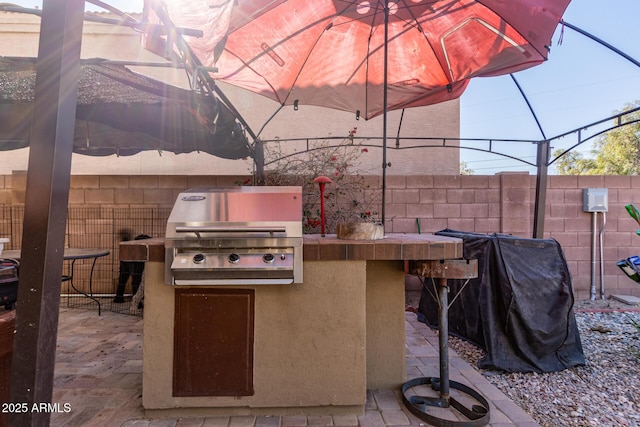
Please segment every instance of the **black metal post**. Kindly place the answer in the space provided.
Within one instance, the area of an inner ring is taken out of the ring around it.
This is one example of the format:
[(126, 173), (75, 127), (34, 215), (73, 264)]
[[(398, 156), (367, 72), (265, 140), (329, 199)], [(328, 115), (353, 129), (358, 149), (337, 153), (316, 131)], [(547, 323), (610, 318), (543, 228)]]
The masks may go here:
[(23, 404), (26, 411), (9, 413), (9, 426), (49, 426), (51, 410), (39, 405), (52, 403), (54, 370), (66, 221), (77, 94), (77, 84), (80, 68), (80, 52), (84, 12), (84, 0), (43, 0), (35, 89), (35, 96), (30, 139), (30, 152), (27, 178), (21, 261), (12, 364), (11, 389), (11, 402)]
[(438, 281), (439, 319), (439, 354), (440, 390), (440, 397), (445, 403), (445, 407), (448, 407), (450, 395), (449, 367), (448, 346), (448, 308), (449, 304), (448, 299), (448, 289), (447, 278), (439, 278)]
[(381, 218), (383, 227), (383, 231), (386, 235), (386, 180), (387, 158), (387, 138), (388, 110), (387, 104), (388, 102), (388, 78), (387, 74), (388, 70), (388, 36), (389, 14), (389, 0), (385, 0), (384, 9), (384, 45), (383, 86), (383, 126), (382, 149), (382, 195)]
[(536, 183), (535, 202), (534, 213), (533, 238), (544, 238), (544, 226), (546, 202), (546, 195), (548, 176), (548, 168), (550, 153), (550, 140), (545, 140), (538, 143), (537, 156), (537, 170)]
[(258, 137), (254, 141), (254, 162), (256, 169), (256, 185), (265, 185), (265, 158), (264, 143)]

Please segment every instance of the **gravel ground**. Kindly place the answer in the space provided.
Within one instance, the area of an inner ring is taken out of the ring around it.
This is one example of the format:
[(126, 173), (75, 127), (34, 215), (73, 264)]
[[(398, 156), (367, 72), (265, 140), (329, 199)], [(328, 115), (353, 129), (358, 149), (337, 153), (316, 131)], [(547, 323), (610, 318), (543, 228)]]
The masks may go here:
[[(587, 365), (552, 373), (508, 373), (478, 370), (493, 384), (527, 412), (544, 427), (574, 426), (640, 426), (640, 310), (636, 307), (608, 300), (577, 302), (574, 308)], [(451, 337), (450, 347), (473, 366), (484, 354), (482, 350), (462, 340)]]

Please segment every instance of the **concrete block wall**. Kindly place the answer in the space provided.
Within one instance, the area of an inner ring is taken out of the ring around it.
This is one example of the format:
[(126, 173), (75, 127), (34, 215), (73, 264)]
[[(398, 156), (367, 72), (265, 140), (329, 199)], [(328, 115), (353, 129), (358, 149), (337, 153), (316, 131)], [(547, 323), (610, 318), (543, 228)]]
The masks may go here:
[[(178, 194), (184, 189), (199, 186), (234, 186), (247, 181), (248, 177), (243, 175), (233, 176), (173, 176), (151, 175), (73, 175), (70, 182), (69, 207), (120, 207), (137, 208), (160, 207), (172, 207)], [(26, 184), (26, 172), (15, 172), (11, 175), (0, 175), (0, 205), (24, 205)]]
[[(447, 228), (476, 233), (503, 233), (523, 237), (532, 237), (533, 227), (536, 177), (525, 173), (504, 173), (490, 176), (476, 175), (449, 175), (387, 176), (387, 232), (402, 233), (434, 232)], [(592, 280), (592, 232), (593, 214), (584, 212), (582, 206), (583, 188), (607, 188), (609, 203), (603, 237), (603, 269), (606, 297), (615, 294), (640, 296), (640, 286), (625, 276), (616, 265), (617, 260), (633, 255), (640, 255), (640, 237), (635, 232), (640, 227), (627, 213), (624, 206), (632, 202), (640, 208), (640, 176), (549, 176), (544, 229), (544, 238), (554, 238), (561, 244), (572, 276), (575, 296), (579, 299), (589, 299)], [(69, 206), (77, 207), (171, 208), (180, 190), (196, 186), (232, 186), (247, 181), (248, 176), (161, 176), (157, 175), (107, 176), (72, 176)], [(21, 205), (24, 201), (26, 175), (22, 173), (0, 176), (0, 205)], [(380, 177), (368, 177), (367, 182), (380, 189)], [(597, 262), (595, 280), (598, 292), (600, 272)], [(597, 227), (601, 228), (604, 215), (599, 213)]]
[[(504, 173), (491, 176), (397, 176), (388, 178), (387, 195), (387, 231), (417, 233), (419, 224), (421, 232), (434, 232), (447, 228), (468, 232), (509, 234), (522, 237), (533, 237), (536, 177), (523, 173)], [(606, 215), (603, 237), (603, 269), (605, 297), (614, 294), (640, 296), (640, 285), (630, 280), (616, 265), (617, 260), (640, 254), (640, 237), (634, 232), (640, 228), (623, 207), (631, 202), (640, 208), (640, 176), (550, 176), (547, 191), (547, 201), (545, 209), (544, 237), (556, 239), (562, 247), (571, 274), (576, 299), (590, 299), (593, 276), (596, 289), (596, 297), (600, 299), (600, 249), (596, 246), (595, 275), (592, 276), (593, 213), (583, 212), (583, 188), (606, 188), (608, 192), (608, 212), (597, 216), (596, 231), (600, 232)], [(597, 243), (600, 236), (596, 233)]]
[[(613, 294), (640, 296), (640, 285), (628, 279), (616, 265), (617, 260), (634, 255), (640, 255), (640, 237), (634, 232), (640, 227), (628, 214), (625, 209), (626, 204), (633, 203), (640, 208), (640, 176), (553, 176), (549, 181), (546, 206), (545, 237), (552, 237), (559, 241), (563, 248), (573, 279), (573, 283), (577, 296), (581, 299), (589, 298), (591, 283), (593, 228), (593, 213), (583, 212), (583, 188), (606, 188), (608, 192), (608, 212), (597, 214), (596, 232), (601, 231), (606, 216), (603, 235), (603, 271), (606, 296)], [(595, 283), (599, 298), (600, 281), (599, 248), (596, 252), (597, 257)], [(531, 177), (532, 187), (532, 195), (535, 188), (535, 177)]]

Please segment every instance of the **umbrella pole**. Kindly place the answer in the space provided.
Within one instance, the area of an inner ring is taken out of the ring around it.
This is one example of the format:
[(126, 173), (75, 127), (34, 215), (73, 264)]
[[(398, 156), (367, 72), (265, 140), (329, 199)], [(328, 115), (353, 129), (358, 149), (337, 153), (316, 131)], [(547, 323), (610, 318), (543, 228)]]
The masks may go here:
[(387, 76), (388, 66), (388, 34), (389, 12), (389, 0), (385, 0), (384, 13), (384, 46), (383, 50), (384, 54), (383, 77), (383, 127), (382, 150), (382, 196), (381, 217), (383, 228), (383, 233), (386, 234), (386, 184), (387, 152), (387, 114), (388, 80)]

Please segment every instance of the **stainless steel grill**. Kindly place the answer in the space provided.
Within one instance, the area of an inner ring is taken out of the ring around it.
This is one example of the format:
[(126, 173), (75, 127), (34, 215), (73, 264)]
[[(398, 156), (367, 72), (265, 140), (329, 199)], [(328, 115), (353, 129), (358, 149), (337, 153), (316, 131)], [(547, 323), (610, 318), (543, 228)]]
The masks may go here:
[(254, 285), (302, 283), (302, 196), (300, 187), (232, 187), (204, 188), (186, 190), (178, 196), (167, 223), (165, 247), (165, 283), (172, 285)]

